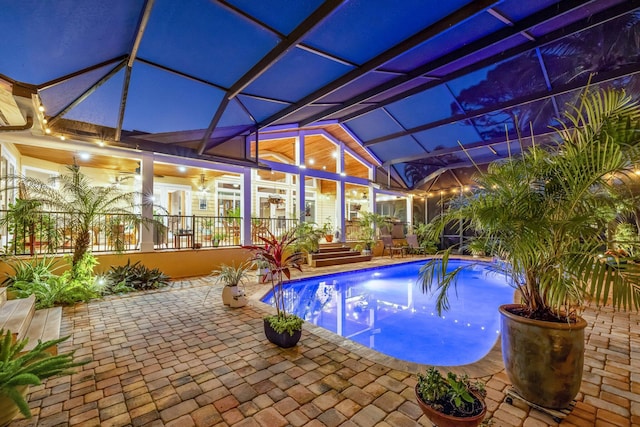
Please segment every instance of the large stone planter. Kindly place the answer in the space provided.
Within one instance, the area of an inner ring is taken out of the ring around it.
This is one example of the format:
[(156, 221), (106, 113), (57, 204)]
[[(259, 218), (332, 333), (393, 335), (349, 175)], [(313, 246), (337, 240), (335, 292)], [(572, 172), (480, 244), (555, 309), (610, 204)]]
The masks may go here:
[(502, 351), (506, 372), (514, 388), (523, 398), (542, 407), (560, 409), (568, 407), (579, 391), (582, 378), (584, 354), (584, 329), (587, 324), (584, 319), (578, 318), (577, 322), (572, 324), (542, 321), (529, 319), (513, 314), (508, 310), (520, 307), (517, 303), (500, 306), (502, 337)]

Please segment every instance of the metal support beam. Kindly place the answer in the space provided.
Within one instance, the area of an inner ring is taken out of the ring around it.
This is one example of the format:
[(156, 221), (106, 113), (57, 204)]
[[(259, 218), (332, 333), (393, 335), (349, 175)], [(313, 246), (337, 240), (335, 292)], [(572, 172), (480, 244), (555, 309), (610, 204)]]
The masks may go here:
[(39, 91), (48, 89), (73, 78), (93, 71), (101, 68), (110, 64), (122, 61), (128, 56), (122, 54), (121, 56), (110, 59), (94, 65), (63, 76), (38, 85), (36, 86)]
[[(348, 109), (354, 105), (364, 103), (384, 92), (419, 78), (442, 67), (485, 49), (499, 42), (516, 35), (578, 7), (583, 6), (586, 2), (582, 0), (571, 0), (552, 5), (524, 19), (516, 24), (510, 23), (510, 26), (497, 31), (434, 60), (411, 70), (406, 75), (397, 77), (349, 99), (337, 106), (314, 115), (300, 122), (301, 127)], [(444, 82), (440, 80), (433, 82), (429, 82), (424, 84), (438, 85)], [(374, 104), (370, 108), (376, 108), (382, 105)], [(493, 14), (494, 9), (488, 9), (489, 13)], [(447, 76), (445, 81), (451, 80)]]
[[(541, 100), (582, 88), (586, 86), (586, 83), (579, 83), (573, 82), (563, 85), (559, 85), (551, 91), (540, 92), (511, 100), (506, 102), (476, 110), (472, 113), (457, 115), (426, 124), (414, 127), (409, 129), (373, 139), (364, 143), (365, 146), (369, 146), (384, 142), (392, 139), (413, 134), (456, 122), (475, 118), (498, 111)], [(594, 74), (589, 83), (595, 84), (635, 74), (640, 72), (640, 65), (635, 64), (612, 71)]]
[(136, 33), (136, 36), (131, 48), (131, 51), (128, 57), (122, 90), (120, 106), (119, 110), (118, 121), (115, 132), (115, 140), (119, 141), (120, 139), (128, 95), (131, 73), (133, 64), (136, 59), (138, 50), (148, 22), (155, 0), (146, 0), (144, 9), (140, 19)]
[[(344, 122), (361, 116), (376, 109), (424, 91), (443, 83), (447, 82), (508, 58), (513, 57), (528, 51), (563, 38), (621, 16), (640, 6), (640, 0), (632, 0), (618, 5), (599, 13), (580, 20), (543, 36), (534, 42), (527, 42), (496, 54), (447, 75), (437, 80), (430, 81), (399, 93), (354, 112), (343, 116), (340, 120)], [(371, 94), (365, 100), (375, 96)]]
[[(392, 47), (353, 70), (336, 79), (290, 106), (259, 123), (260, 128), (266, 127), (298, 111), (304, 107), (347, 85), (367, 73), (374, 70), (398, 56), (408, 51), (429, 39), (436, 36), (447, 29), (460, 23), (491, 6), (497, 2), (488, 0), (477, 0), (466, 5), (451, 14)], [(238, 133), (227, 138), (231, 139), (242, 133)]]
[(214, 146), (209, 140), (210, 137), (217, 125), (229, 101), (235, 97), (243, 90), (263, 74), (277, 61), (304, 38), (307, 34), (334, 12), (346, 0), (328, 0), (323, 3), (279, 43), (229, 88), (223, 100), (218, 107), (203, 137), (198, 150), (199, 154)]
[(59, 119), (63, 117), (66, 113), (79, 104), (113, 76), (125, 66), (126, 62), (124, 60), (119, 64), (107, 74), (104, 76), (97, 82), (66, 106), (55, 116), (49, 119), (48, 122), (49, 127), (53, 126)]

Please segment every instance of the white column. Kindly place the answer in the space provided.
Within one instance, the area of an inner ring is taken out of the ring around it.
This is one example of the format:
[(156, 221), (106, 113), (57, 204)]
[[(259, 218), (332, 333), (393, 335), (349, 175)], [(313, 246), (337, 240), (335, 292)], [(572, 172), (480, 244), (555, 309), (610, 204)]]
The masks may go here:
[(408, 195), (406, 199), (407, 225), (407, 234), (412, 234), (413, 229), (412, 224), (413, 226), (413, 199), (412, 195)]
[(341, 178), (337, 185), (336, 201), (337, 201), (335, 213), (337, 218), (336, 225), (340, 231), (340, 237), (339, 242), (345, 242), (344, 231), (345, 233), (345, 183), (344, 179), (345, 175), (344, 163), (344, 144), (340, 144), (337, 159), (337, 170), (340, 174)]
[(297, 179), (296, 192), (298, 219), (301, 223), (305, 221), (305, 201), (306, 197), (305, 190), (306, 171), (305, 158), (305, 134), (301, 133), (296, 139), (295, 147), (296, 151), (296, 163), (299, 167), (299, 171)]
[[(153, 200), (153, 181), (154, 177), (153, 164), (153, 153), (145, 153), (141, 155), (141, 171), (142, 187), (141, 191), (142, 197), (142, 206), (141, 213), (143, 219), (148, 220), (153, 218), (153, 204), (155, 203)], [(140, 234), (141, 242), (140, 247), (142, 252), (153, 252), (154, 248), (154, 230), (152, 225), (142, 225)]]
[(251, 169), (247, 167), (243, 171), (242, 176), (243, 182), (241, 195), (242, 199), (241, 208), (241, 216), (242, 220), (241, 229), (241, 242), (245, 245), (252, 245), (251, 236), (251, 224), (252, 192)]

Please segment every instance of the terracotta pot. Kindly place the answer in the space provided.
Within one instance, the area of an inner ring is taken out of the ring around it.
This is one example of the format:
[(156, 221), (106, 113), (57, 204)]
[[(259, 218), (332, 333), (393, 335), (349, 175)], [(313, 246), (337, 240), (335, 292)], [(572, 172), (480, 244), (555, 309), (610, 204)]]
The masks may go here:
[[(4, 393), (0, 391), (0, 427), (7, 426), (20, 412), (18, 407), (11, 398), (10, 398)], [(16, 390), (26, 398), (29, 388), (28, 384), (21, 386), (16, 386)]]
[(534, 320), (513, 314), (508, 310), (522, 307), (517, 304), (509, 304), (500, 306), (503, 360), (508, 377), (516, 391), (525, 399), (542, 407), (560, 409), (568, 407), (579, 391), (582, 378), (584, 354), (584, 329), (587, 324), (584, 319), (578, 318), (576, 323), (571, 324)]
[(302, 330), (296, 331), (291, 336), (288, 332), (280, 333), (276, 332), (271, 326), (271, 324), (264, 318), (264, 327), (265, 335), (270, 342), (277, 345), (282, 348), (289, 348), (294, 346), (297, 344), (301, 337)]
[(333, 235), (327, 235), (326, 234), (325, 239), (327, 243), (331, 243), (333, 240)]
[(482, 402), (483, 409), (481, 413), (477, 415), (469, 417), (458, 417), (447, 415), (434, 409), (423, 401), (418, 392), (418, 387), (416, 384), (415, 391), (418, 404), (427, 418), (434, 424), (439, 427), (474, 427), (479, 425), (485, 417), (486, 411), (486, 405), (481, 397), (477, 393), (472, 392), (473, 395)]

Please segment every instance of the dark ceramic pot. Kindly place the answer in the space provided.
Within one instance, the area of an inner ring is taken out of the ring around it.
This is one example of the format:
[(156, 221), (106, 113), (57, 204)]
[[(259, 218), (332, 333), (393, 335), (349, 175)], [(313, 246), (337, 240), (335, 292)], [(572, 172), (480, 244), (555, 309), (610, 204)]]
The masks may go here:
[(418, 404), (427, 418), (435, 425), (438, 427), (477, 427), (483, 420), (486, 413), (486, 406), (483, 399), (477, 394), (472, 392), (473, 395), (482, 402), (483, 411), (477, 415), (469, 417), (458, 417), (447, 415), (436, 410), (422, 400), (418, 392), (418, 387), (416, 384), (415, 391), (416, 397)]
[(293, 335), (291, 335), (287, 332), (281, 333), (276, 332), (271, 326), (267, 319), (264, 319), (264, 327), (265, 335), (270, 342), (277, 345), (282, 348), (289, 348), (295, 346), (301, 338), (302, 330), (295, 331)]
[(578, 318), (576, 323), (562, 323), (534, 320), (522, 317), (508, 311), (522, 306), (515, 304), (508, 304), (500, 307), (502, 340), (502, 351), (505, 368), (509, 379), (516, 390), (522, 397), (532, 403), (546, 408), (561, 409), (568, 407), (579, 391), (582, 378), (584, 354), (584, 330), (587, 324), (584, 319)]

